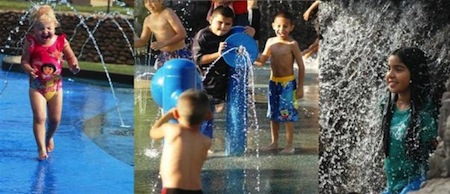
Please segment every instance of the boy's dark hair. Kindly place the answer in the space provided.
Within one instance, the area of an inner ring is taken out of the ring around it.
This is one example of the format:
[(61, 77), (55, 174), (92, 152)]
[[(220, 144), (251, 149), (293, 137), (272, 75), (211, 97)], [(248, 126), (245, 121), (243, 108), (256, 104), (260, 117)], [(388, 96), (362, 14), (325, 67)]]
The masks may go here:
[(54, 73), (56, 70), (56, 69), (55, 65), (54, 65), (50, 63), (46, 63), (42, 65), (40, 70), (43, 72), (44, 67), (51, 67), (53, 70)]
[(183, 106), (184, 111), (180, 111), (179, 114), (185, 116), (190, 124), (201, 124), (209, 110), (210, 110), (210, 101), (207, 95), (203, 91), (192, 89), (188, 89), (181, 94), (178, 100), (179, 102), (184, 101), (188, 103)]
[(274, 19), (275, 21), (275, 18), (280, 17), (287, 19), (292, 23), (293, 23), (294, 19), (293, 21), (293, 16), (288, 12), (284, 11), (280, 11), (276, 13), (274, 17)]
[[(410, 122), (406, 134), (406, 152), (407, 156), (416, 160), (420, 161), (424, 159), (424, 153), (421, 153), (420, 138), (420, 130), (419, 121), (420, 117), (419, 113), (425, 109), (430, 108), (432, 115), (437, 120), (438, 113), (437, 104), (430, 95), (431, 91), (430, 75), (428, 69), (427, 62), (427, 58), (422, 50), (414, 47), (407, 47), (398, 49), (391, 53), (391, 56), (397, 56), (400, 60), (408, 69), (410, 73), (410, 92), (411, 96), (410, 101), (411, 113)], [(389, 151), (390, 123), (396, 102), (398, 98), (397, 94), (394, 95), (392, 100), (392, 95), (390, 92), (386, 106), (382, 126), (384, 131), (383, 138), (383, 147), (386, 156), (389, 156)], [(426, 103), (432, 103), (431, 107), (426, 107)]]
[(213, 11), (211, 15), (211, 18), (213, 18), (218, 15), (222, 15), (224, 17), (230, 18), (234, 18), (235, 16), (234, 12), (230, 7), (221, 5), (221, 6), (216, 7)]

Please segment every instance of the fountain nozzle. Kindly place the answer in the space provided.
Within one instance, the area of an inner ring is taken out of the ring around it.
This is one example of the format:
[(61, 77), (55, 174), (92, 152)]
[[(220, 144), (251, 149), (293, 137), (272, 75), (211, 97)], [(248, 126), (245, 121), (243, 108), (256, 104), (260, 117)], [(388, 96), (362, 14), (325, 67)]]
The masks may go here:
[(237, 49), (237, 54), (242, 55), (245, 53), (243, 52), (247, 49), (242, 45), (240, 45)]

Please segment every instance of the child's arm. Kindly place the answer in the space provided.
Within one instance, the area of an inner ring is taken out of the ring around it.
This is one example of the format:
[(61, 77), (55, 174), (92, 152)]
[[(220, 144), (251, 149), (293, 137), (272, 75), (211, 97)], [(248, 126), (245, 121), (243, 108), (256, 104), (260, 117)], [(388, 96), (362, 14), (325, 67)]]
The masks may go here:
[(149, 16), (147, 16), (144, 21), (143, 26), (143, 27), (140, 38), (136, 37), (135, 38), (134, 43), (134, 47), (137, 48), (144, 47), (148, 42), (150, 38), (152, 33), (150, 27), (149, 28), (149, 23), (151, 23)]
[(303, 96), (304, 77), (305, 75), (305, 67), (302, 58), (302, 54), (299, 47), (297, 42), (295, 41), (294, 41), (292, 50), (298, 67), (298, 80), (297, 89), (296, 98), (302, 98)]
[(31, 67), (30, 60), (30, 43), (29, 41), (25, 41), (23, 48), (23, 51), (21, 59), (21, 67), (25, 73), (26, 73), (33, 79), (37, 78), (36, 72), (37, 70)]
[(304, 11), (303, 17), (305, 21), (308, 21), (311, 13), (313, 10), (317, 9), (319, 4), (319, 0), (317, 0), (312, 4), (311, 5), (305, 12)]
[(154, 42), (152, 42), (151, 47), (152, 49), (157, 50), (170, 45), (178, 43), (184, 40), (187, 36), (186, 30), (184, 28), (180, 20), (173, 10), (171, 9), (166, 8), (167, 11), (163, 12), (166, 14), (164, 14), (175, 33), (175, 36), (174, 36), (166, 41), (162, 42), (158, 41)]
[(269, 58), (271, 53), (270, 50), (271, 43), (272, 39), (270, 38), (269, 38), (266, 43), (265, 47), (262, 54), (260, 55), (254, 63), (254, 65), (259, 66), (264, 66), (264, 65)]
[(212, 63), (213, 62), (222, 55), (222, 51), (226, 48), (226, 42), (220, 42), (219, 45), (217, 52), (216, 52), (209, 54), (205, 54), (199, 58), (198, 63), (199, 65), (203, 65)]
[(80, 67), (79, 66), (78, 61), (68, 41), (65, 39), (64, 47), (63, 52), (66, 60), (67, 60), (70, 71), (75, 74), (79, 72), (80, 71)]
[(150, 138), (155, 139), (160, 139), (164, 137), (164, 129), (162, 126), (166, 123), (170, 121), (168, 120), (174, 119), (173, 113), (173, 109), (171, 110), (170, 110), (166, 113), (159, 119), (156, 121), (150, 130), (149, 133)]

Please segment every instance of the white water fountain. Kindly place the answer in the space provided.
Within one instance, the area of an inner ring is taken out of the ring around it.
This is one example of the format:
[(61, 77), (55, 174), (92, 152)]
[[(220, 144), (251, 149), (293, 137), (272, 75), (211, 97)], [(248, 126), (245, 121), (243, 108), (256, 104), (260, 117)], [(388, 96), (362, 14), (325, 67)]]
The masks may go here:
[(449, 73), (449, 42), (447, 37), (450, 32), (448, 20), (440, 17), (448, 16), (445, 10), (449, 8), (448, 1), (435, 1), (431, 2), (417, 1), (359, 1), (348, 0), (344, 1), (322, 1), (319, 7), (320, 31), (323, 37), (320, 43), (320, 48), (319, 52), (321, 56), (319, 76), (320, 82), (320, 125), (319, 188), (322, 193), (346, 193), (350, 192), (369, 193), (379, 193), (385, 185), (384, 173), (382, 168), (384, 155), (381, 151), (382, 135), (380, 128), (380, 114), (379, 103), (382, 96), (387, 94), (387, 88), (383, 79), (387, 69), (387, 58), (390, 52), (400, 47), (411, 46), (416, 46), (422, 49), (428, 56), (430, 61), (429, 68), (431, 72), (435, 91), (439, 93), (440, 85), (447, 80)]

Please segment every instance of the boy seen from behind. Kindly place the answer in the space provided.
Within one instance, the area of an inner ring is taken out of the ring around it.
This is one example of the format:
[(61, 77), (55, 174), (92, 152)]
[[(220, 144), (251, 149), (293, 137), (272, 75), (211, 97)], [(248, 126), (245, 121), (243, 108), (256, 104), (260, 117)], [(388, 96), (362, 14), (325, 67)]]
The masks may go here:
[[(201, 175), (201, 170), (204, 162), (207, 158), (207, 153), (211, 145), (211, 139), (200, 133), (200, 126), (205, 119), (209, 119), (211, 115), (208, 96), (204, 93), (197, 90), (189, 89), (182, 93), (179, 98), (176, 107), (165, 114), (155, 122), (149, 133), (150, 137), (154, 139), (159, 139), (164, 138), (164, 143), (160, 166), (160, 171), (163, 187), (162, 193), (202, 193)], [(172, 119), (176, 119), (179, 123), (167, 123)]]

